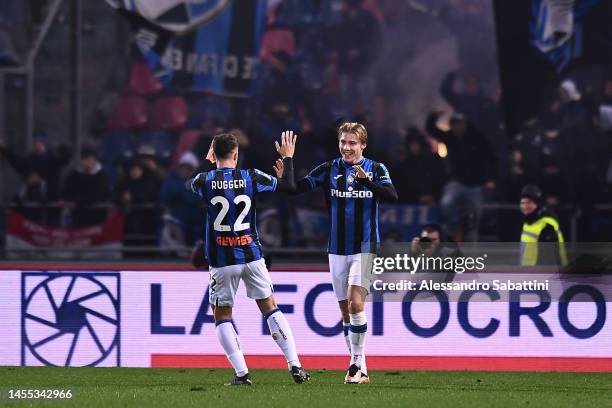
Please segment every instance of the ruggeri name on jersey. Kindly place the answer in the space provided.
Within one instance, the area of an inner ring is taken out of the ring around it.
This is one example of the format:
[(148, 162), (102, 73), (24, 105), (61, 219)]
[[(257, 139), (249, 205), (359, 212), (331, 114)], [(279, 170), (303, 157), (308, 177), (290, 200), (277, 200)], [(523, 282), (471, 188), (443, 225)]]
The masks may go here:
[(219, 181), (211, 180), (211, 188), (213, 189), (224, 190), (233, 189), (246, 188), (247, 184), (245, 179), (238, 179), (236, 180), (227, 180)]

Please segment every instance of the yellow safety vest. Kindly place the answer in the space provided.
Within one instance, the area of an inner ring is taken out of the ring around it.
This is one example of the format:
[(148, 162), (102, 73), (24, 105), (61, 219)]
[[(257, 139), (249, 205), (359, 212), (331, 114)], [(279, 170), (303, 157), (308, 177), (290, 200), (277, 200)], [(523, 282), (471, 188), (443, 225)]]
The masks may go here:
[(552, 226), (557, 234), (559, 247), (559, 255), (562, 267), (563, 266), (567, 265), (567, 255), (564, 242), (564, 238), (559, 226), (558, 221), (549, 216), (545, 216), (530, 224), (524, 222), (521, 237), (521, 266), (536, 266), (538, 263), (538, 243), (540, 234), (544, 228), (548, 225)]

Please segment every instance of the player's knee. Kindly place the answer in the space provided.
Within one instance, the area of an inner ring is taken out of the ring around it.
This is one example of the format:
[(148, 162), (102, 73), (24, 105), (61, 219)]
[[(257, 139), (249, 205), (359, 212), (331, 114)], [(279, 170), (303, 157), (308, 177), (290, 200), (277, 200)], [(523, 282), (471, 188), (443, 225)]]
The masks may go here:
[(364, 309), (364, 303), (362, 299), (358, 298), (354, 299), (350, 299), (348, 306), (348, 310), (350, 314), (361, 313)]
[(230, 306), (218, 306), (214, 308), (214, 315), (215, 321), (224, 320), (231, 320), (232, 318), (232, 307)]
[(258, 306), (262, 314), (265, 315), (277, 308), (277, 305), (273, 296), (274, 295), (272, 295), (268, 297), (268, 298), (256, 300)]

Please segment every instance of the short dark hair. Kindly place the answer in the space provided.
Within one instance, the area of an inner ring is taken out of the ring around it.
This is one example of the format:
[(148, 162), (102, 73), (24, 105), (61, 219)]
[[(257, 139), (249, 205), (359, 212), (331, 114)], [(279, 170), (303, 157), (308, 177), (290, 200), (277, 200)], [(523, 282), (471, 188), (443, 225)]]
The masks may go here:
[(437, 232), (441, 237), (442, 233), (442, 229), (440, 225), (435, 223), (431, 223), (424, 225), (421, 230), (423, 231), (421, 232), (428, 232), (426, 233)]
[(537, 206), (541, 205), (543, 197), (543, 194), (541, 190), (538, 186), (532, 184), (526, 185), (522, 188), (520, 198), (527, 198), (533, 201)]
[(230, 133), (224, 133), (215, 136), (213, 140), (213, 150), (215, 155), (217, 159), (225, 159), (229, 158), (233, 151), (238, 148), (238, 142), (236, 136)]
[(92, 158), (97, 158), (96, 152), (94, 148), (90, 146), (85, 146), (87, 147), (82, 148), (81, 153), (81, 159)]

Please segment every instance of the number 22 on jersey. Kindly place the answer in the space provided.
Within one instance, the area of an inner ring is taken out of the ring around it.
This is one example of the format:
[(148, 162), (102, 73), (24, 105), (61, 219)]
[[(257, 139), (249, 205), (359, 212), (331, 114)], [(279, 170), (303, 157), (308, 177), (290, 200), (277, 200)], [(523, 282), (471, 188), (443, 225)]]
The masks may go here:
[(211, 204), (215, 205), (219, 204), (221, 207), (213, 223), (213, 227), (215, 231), (223, 232), (232, 231), (236, 232), (245, 230), (250, 228), (250, 223), (246, 222), (243, 222), (250, 210), (251, 206), (251, 198), (246, 195), (239, 195), (234, 198), (233, 202), (237, 207), (240, 203), (244, 203), (244, 207), (243, 209), (234, 222), (233, 228), (229, 225), (223, 222), (228, 222), (225, 220), (230, 208), (230, 202), (223, 196), (215, 196), (210, 201)]

